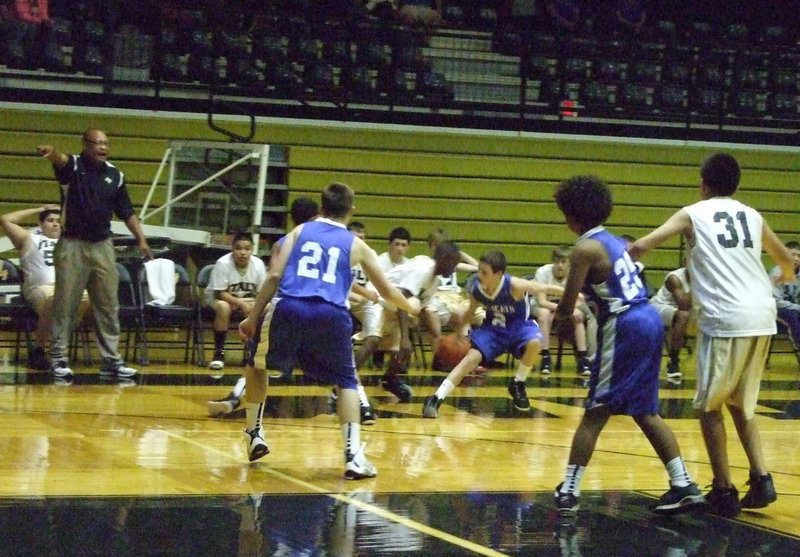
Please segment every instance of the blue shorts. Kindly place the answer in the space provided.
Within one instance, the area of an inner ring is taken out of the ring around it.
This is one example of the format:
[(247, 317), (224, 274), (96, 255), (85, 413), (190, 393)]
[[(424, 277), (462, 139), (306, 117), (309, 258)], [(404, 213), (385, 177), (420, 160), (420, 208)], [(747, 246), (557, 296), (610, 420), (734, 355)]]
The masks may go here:
[(470, 330), (470, 339), (473, 347), (479, 351), (483, 358), (483, 363), (488, 363), (493, 361), (498, 357), (507, 352), (513, 355), (517, 359), (521, 358), (527, 344), (532, 340), (542, 341), (542, 333), (537, 323), (532, 320), (522, 320), (510, 328), (502, 328), (489, 325)]
[(587, 409), (606, 405), (613, 414), (636, 416), (658, 413), (658, 391), (664, 331), (662, 321), (656, 309), (648, 303), (634, 306), (600, 324), (598, 332), (598, 356), (592, 364), (589, 395), (586, 404)]
[(316, 298), (298, 298), (282, 297), (276, 304), (268, 330), (269, 347), (266, 357), (266, 369), (284, 372), (297, 366), (309, 377), (347, 389), (355, 389), (357, 385), (353, 356), (352, 331), (352, 319), (348, 310)]

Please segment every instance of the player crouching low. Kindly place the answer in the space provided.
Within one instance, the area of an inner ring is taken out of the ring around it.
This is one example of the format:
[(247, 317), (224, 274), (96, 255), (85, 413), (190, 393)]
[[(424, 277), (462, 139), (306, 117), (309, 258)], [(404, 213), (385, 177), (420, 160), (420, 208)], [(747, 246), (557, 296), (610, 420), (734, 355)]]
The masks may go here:
[(493, 250), (480, 257), (477, 279), (467, 293), (470, 303), (464, 318), (468, 323), (480, 305), (486, 307), (486, 316), (481, 326), (472, 329), (470, 333), (471, 348), (467, 354), (453, 369), (434, 394), (426, 398), (423, 408), (423, 418), (436, 418), (442, 401), (460, 384), (463, 378), (482, 362), (491, 362), (507, 351), (520, 360), (515, 377), (510, 383), (508, 389), (516, 409), (529, 412), (530, 405), (525, 388), (525, 382), (541, 348), (542, 336), (538, 324), (529, 318), (528, 295), (543, 292), (547, 294), (563, 294), (563, 287), (538, 283), (505, 274), (506, 258), (502, 252)]

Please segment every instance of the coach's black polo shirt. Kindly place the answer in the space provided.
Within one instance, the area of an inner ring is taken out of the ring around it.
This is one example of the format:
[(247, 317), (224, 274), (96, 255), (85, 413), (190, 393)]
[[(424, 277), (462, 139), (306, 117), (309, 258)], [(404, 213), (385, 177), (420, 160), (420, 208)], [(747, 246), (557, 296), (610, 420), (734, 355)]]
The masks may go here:
[(113, 165), (107, 162), (96, 165), (80, 155), (69, 155), (67, 164), (61, 168), (54, 166), (55, 175), (59, 183), (63, 185), (61, 194), (63, 236), (81, 240), (95, 242), (103, 240), (111, 236), (110, 224), (112, 213), (125, 222), (134, 212), (124, 181), (124, 175)]

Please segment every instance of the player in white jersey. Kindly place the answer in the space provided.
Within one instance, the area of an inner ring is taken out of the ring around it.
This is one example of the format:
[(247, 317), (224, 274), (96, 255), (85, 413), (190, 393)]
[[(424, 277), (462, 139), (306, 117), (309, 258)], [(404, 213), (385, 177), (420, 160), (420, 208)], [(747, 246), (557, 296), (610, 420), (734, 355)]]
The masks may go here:
[(237, 314), (243, 316), (248, 315), (256, 295), (266, 279), (266, 267), (261, 259), (253, 256), (254, 246), (251, 233), (241, 232), (235, 235), (232, 241), (232, 251), (217, 260), (211, 273), (209, 283), (205, 291), (205, 304), (213, 308), (215, 315), (213, 326), (214, 334), (214, 356), (208, 367), (212, 370), (212, 377), (219, 378), (223, 375), (219, 372), (224, 368), (224, 350), (227, 333), (232, 315)]
[[(440, 362), (436, 356), (442, 334), (442, 327), (449, 325), (462, 323), (470, 305), (469, 300), (462, 293), (458, 280), (457, 272), (478, 273), (478, 261), (464, 251), (460, 251), (460, 261), (451, 275), (438, 275), (439, 284), (436, 292), (421, 313), (421, 320), (429, 336), (432, 352), (434, 356), (431, 369), (448, 372), (452, 370)], [(441, 228), (436, 228), (428, 237), (427, 242), (432, 253), (441, 242), (450, 240), (448, 234)], [(482, 323), (486, 313), (484, 306), (479, 306), (472, 315), (471, 325), (478, 326)], [(466, 330), (461, 333), (466, 334)]]
[[(46, 205), (38, 208), (25, 209), (0, 216), (0, 224), (20, 256), (20, 264), (24, 277), (22, 290), (25, 300), (34, 309), (38, 316), (34, 343), (29, 350), (29, 368), (45, 370), (50, 368), (45, 351), (50, 335), (50, 324), (55, 284), (55, 270), (53, 253), (61, 235), (61, 208), (57, 205)], [(88, 308), (88, 295), (85, 291), (79, 307), (76, 323), (80, 321)], [(34, 215), (38, 215), (38, 228), (26, 229), (19, 223)]]
[[(351, 269), (353, 277), (353, 289), (349, 295), (350, 311), (362, 326), (359, 333), (362, 343), (354, 355), (355, 359), (356, 370), (359, 370), (369, 357), (373, 355), (380, 346), (383, 339), (390, 331), (385, 334), (381, 307), (377, 304), (378, 296), (376, 290), (368, 288), (369, 282), (361, 266), (357, 265)], [(402, 238), (396, 238), (390, 241), (390, 252), (385, 253), (383, 264), (380, 263), (380, 256), (377, 256), (383, 272), (387, 270), (393, 266), (388, 253), (393, 252), (398, 256), (405, 253), (408, 247), (408, 241)], [(366, 229), (362, 222), (353, 221), (348, 224), (348, 229), (361, 240), (366, 240)], [(393, 342), (387, 340), (383, 348), (391, 351)], [(406, 229), (394, 229), (390, 238), (400, 230)], [(402, 260), (406, 260), (403, 254)], [(405, 237), (401, 231), (400, 235)]]
[(663, 284), (650, 300), (651, 304), (655, 307), (669, 332), (668, 339), (668, 353), (670, 360), (666, 373), (668, 380), (679, 383), (682, 377), (679, 365), (679, 352), (685, 345), (688, 326), (693, 318), (690, 273), (685, 266), (668, 273)]
[[(698, 309), (697, 388), (695, 402), (714, 477), (711, 490), (706, 496), (709, 512), (728, 517), (739, 515), (741, 508), (758, 508), (766, 506), (777, 498), (772, 478), (767, 471), (754, 412), (771, 335), (775, 333), (775, 302), (772, 295), (773, 286), (761, 262), (762, 246), (782, 270), (776, 282), (791, 282), (795, 277), (791, 255), (759, 213), (754, 209), (731, 198), (739, 187), (740, 171), (738, 163), (730, 154), (721, 153), (710, 156), (702, 165), (700, 191), (703, 200), (678, 211), (661, 226), (633, 244), (631, 255), (636, 259), (675, 235), (685, 235), (689, 246), (688, 266), (692, 279), (692, 293)], [(750, 466), (748, 493), (740, 501), (729, 470), (724, 421), (722, 409), (725, 405), (729, 410)]]
[[(571, 323), (566, 328), (571, 331), (577, 355), (579, 373), (586, 376), (590, 375), (590, 360), (594, 358), (597, 327), (596, 319), (586, 303), (582, 301), (576, 305)], [(540, 292), (532, 301), (532, 312), (541, 329), (543, 340), (541, 354), (540, 372), (544, 375), (550, 374), (552, 369), (551, 356), (549, 350), (549, 338), (552, 328), (554, 312), (560, 299), (558, 295), (550, 295)], [(541, 267), (535, 272), (533, 280), (539, 283), (565, 287), (569, 269), (569, 258), (572, 250), (570, 246), (557, 246), (552, 253), (552, 262)]]
[[(385, 273), (387, 280), (410, 298), (416, 298), (421, 308), (425, 307), (436, 292), (439, 284), (438, 275), (447, 275), (452, 274), (460, 258), (460, 251), (455, 243), (446, 240), (435, 249), (433, 258), (423, 255), (416, 256), (405, 263), (394, 267)], [(402, 353), (397, 357), (401, 362), (409, 356), (411, 343), (408, 337), (408, 317), (403, 311), (398, 311), (391, 305), (382, 300), (380, 302), (384, 331), (396, 321), (398, 325), (400, 338), (398, 344)], [(390, 366), (381, 381), (383, 388), (397, 396), (401, 402), (408, 402), (413, 395), (411, 388), (399, 380), (397, 368)]]

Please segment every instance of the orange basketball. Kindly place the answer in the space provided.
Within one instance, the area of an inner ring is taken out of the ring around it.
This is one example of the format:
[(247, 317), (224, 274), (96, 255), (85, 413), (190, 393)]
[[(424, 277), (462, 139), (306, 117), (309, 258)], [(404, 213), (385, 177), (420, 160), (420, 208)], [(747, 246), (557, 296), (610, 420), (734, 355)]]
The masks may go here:
[(436, 354), (436, 358), (441, 365), (451, 369), (459, 363), (471, 348), (471, 344), (467, 338), (452, 333), (442, 337)]

